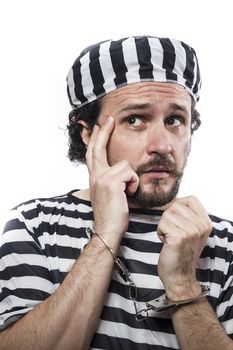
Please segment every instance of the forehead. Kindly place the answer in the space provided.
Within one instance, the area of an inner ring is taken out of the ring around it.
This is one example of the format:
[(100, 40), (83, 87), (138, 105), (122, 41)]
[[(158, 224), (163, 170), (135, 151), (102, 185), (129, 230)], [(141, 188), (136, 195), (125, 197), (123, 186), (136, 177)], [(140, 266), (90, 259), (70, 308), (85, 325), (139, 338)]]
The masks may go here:
[(161, 102), (166, 105), (167, 104), (175, 103), (179, 105), (184, 105), (188, 108), (191, 107), (191, 103), (192, 99), (188, 92), (181, 86), (176, 83), (164, 83), (145, 82), (141, 83), (136, 83), (125, 86), (117, 89), (103, 97), (102, 104), (102, 111), (111, 108), (124, 108), (130, 104), (145, 103), (152, 105)]

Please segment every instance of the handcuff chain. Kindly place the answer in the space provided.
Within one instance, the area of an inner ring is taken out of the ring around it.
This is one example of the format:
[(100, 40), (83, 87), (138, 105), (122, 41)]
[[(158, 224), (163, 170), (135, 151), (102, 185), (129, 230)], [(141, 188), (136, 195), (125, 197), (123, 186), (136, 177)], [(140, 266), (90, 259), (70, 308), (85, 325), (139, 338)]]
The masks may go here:
[[(129, 283), (129, 297), (133, 302), (133, 303), (135, 310), (135, 317), (137, 321), (142, 321), (148, 317), (148, 311), (152, 309), (149, 305), (145, 309), (138, 310), (137, 303), (137, 287), (135, 283), (133, 281), (130, 273), (122, 261), (118, 256), (117, 259), (113, 259), (115, 260), (115, 268), (117, 272), (124, 281)], [(146, 315), (141, 315), (146, 312)]]

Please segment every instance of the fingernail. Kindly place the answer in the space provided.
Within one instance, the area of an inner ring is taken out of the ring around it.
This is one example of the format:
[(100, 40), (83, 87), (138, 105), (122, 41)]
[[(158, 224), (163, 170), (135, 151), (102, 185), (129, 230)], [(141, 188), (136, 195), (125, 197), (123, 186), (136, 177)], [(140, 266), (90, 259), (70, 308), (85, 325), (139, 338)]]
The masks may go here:
[(109, 124), (112, 124), (113, 120), (114, 122), (114, 117), (113, 116), (109, 116), (107, 120), (108, 125)]

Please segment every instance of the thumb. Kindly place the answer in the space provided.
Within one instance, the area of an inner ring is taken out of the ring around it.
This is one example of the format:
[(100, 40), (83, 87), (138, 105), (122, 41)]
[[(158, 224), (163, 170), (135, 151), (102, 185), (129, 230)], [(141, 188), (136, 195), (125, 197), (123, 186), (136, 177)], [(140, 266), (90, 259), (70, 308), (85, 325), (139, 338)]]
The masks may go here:
[(158, 238), (162, 241), (160, 242), (165, 243), (166, 239), (165, 238), (165, 234), (161, 231), (159, 227), (157, 228), (157, 232)]
[(139, 178), (136, 173), (134, 173), (131, 178), (126, 184), (126, 193), (130, 196), (134, 195), (139, 185)]

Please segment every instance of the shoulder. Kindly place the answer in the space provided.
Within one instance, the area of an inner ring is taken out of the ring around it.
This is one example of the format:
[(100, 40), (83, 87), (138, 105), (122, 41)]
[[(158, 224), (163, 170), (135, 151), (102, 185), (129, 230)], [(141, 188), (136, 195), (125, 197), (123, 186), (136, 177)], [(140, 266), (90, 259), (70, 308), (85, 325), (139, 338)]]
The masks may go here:
[(215, 234), (222, 238), (226, 237), (230, 237), (232, 241), (233, 239), (233, 221), (219, 217), (215, 215), (209, 214), (209, 216), (212, 222), (213, 226), (213, 230)]
[(61, 213), (68, 215), (75, 211), (87, 212), (92, 210), (91, 205), (88, 201), (85, 201), (73, 195), (74, 191), (72, 191), (65, 194), (50, 197), (42, 198), (37, 198), (21, 203), (11, 210), (13, 211), (17, 211), (21, 212), (26, 219), (28, 219), (39, 216), (37, 214), (52, 215), (58, 215)]
[(51, 226), (61, 225), (76, 226), (78, 220), (84, 221), (89, 219), (92, 215), (92, 209), (90, 203), (72, 196), (73, 191), (66, 194), (45, 198), (38, 198), (27, 201), (20, 204), (15, 207), (10, 211), (4, 232), (22, 228), (26, 228), (29, 232), (34, 233), (38, 230), (46, 231)]
[[(20, 204), (11, 210), (6, 224), (0, 240), (1, 252), (2, 255), (19, 250), (21, 254), (30, 252), (33, 250), (46, 255), (53, 256), (55, 247), (63, 247), (59, 250), (81, 249), (87, 240), (86, 228), (92, 225), (93, 213), (90, 204), (74, 198), (68, 194), (50, 197), (33, 199)], [(70, 251), (68, 255), (72, 255)]]
[(219, 217), (215, 215), (209, 214), (209, 216), (212, 222), (213, 228), (213, 229), (209, 237), (207, 243), (207, 245), (213, 253), (209, 254), (213, 257), (216, 256), (220, 257), (224, 259), (232, 260), (233, 258), (233, 222), (230, 220)]

